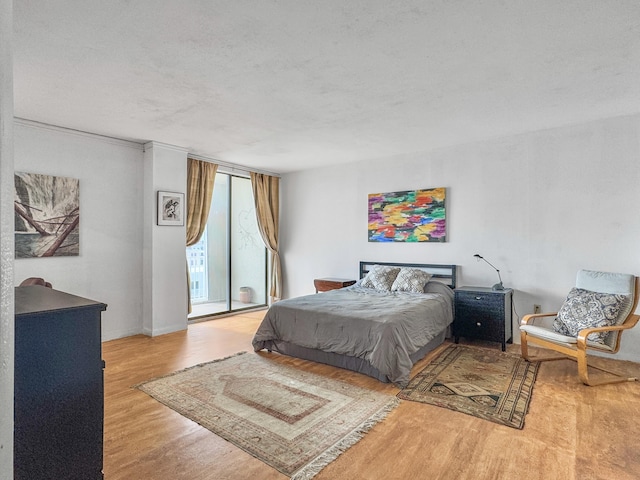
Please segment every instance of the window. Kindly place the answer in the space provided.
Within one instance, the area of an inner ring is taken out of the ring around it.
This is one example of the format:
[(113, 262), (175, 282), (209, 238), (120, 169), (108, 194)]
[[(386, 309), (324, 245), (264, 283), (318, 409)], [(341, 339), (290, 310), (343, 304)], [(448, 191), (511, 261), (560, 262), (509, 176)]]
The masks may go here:
[(187, 248), (187, 254), (191, 279), (191, 298), (193, 309), (190, 318), (218, 313), (225, 313), (267, 304), (267, 252), (258, 229), (250, 179), (217, 172), (216, 176), (210, 212), (205, 231), (199, 243)]

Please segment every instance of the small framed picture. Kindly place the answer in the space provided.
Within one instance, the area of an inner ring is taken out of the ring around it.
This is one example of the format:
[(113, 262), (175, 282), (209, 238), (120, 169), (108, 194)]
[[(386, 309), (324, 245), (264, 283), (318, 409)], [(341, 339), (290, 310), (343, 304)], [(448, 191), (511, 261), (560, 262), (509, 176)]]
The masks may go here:
[(184, 214), (185, 210), (184, 203), (184, 193), (180, 193), (163, 191), (157, 191), (157, 225), (164, 226), (184, 226)]

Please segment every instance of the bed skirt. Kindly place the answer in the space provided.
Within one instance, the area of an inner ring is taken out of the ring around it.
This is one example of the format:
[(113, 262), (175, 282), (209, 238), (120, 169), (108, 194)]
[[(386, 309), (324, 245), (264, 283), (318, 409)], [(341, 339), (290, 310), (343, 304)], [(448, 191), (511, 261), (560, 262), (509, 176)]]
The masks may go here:
[[(390, 382), (387, 376), (371, 365), (368, 360), (361, 358), (308, 348), (282, 341), (274, 340), (264, 341), (264, 349), (294, 357), (317, 362), (361, 373), (374, 378), (382, 382), (386, 383)], [(420, 360), (428, 353), (443, 343), (447, 335), (448, 328), (440, 333), (427, 344), (410, 356), (413, 364)]]

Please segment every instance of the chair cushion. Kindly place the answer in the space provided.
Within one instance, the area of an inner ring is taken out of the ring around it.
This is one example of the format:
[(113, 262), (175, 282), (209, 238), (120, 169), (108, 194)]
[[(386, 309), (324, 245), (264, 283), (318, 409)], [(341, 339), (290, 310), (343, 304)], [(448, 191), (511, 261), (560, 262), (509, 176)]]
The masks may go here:
[(524, 331), (533, 336), (548, 340), (557, 343), (567, 345), (575, 345), (577, 342), (577, 337), (569, 336), (562, 334), (545, 327), (528, 324), (529, 325), (522, 325), (520, 328), (521, 331)]
[[(591, 291), (626, 295), (630, 295), (630, 299), (625, 306), (620, 312), (616, 323), (618, 325), (622, 324), (632, 311), (635, 294), (635, 276), (630, 274), (604, 272), (588, 270), (581, 270), (577, 272), (576, 287)], [(606, 335), (605, 343), (613, 349), (619, 334), (613, 331)]]
[[(529, 324), (521, 326), (519, 330), (527, 332), (531, 336), (547, 340), (564, 346), (573, 347), (577, 344), (577, 337), (563, 335), (555, 332), (550, 329), (543, 327)], [(587, 340), (587, 345), (606, 350), (612, 350), (612, 348), (605, 344), (597, 343)]]
[(629, 300), (626, 304), (624, 308), (620, 310), (618, 319), (616, 325), (622, 324), (631, 312), (635, 294), (635, 276), (630, 274), (615, 273), (585, 270), (581, 270), (577, 272), (576, 284), (576, 288), (597, 292), (617, 294), (629, 296)]
[(575, 287), (578, 288), (595, 292), (599, 292), (626, 295), (633, 295), (635, 290), (635, 279), (634, 275), (618, 273), (614, 273), (585, 270), (580, 270), (577, 274)]
[[(627, 310), (631, 297), (627, 295), (597, 292), (574, 287), (568, 295), (566, 300), (559, 311), (558, 315), (553, 324), (553, 329), (558, 333), (564, 336), (576, 337), (581, 330), (592, 327), (610, 326), (617, 324), (621, 311)], [(589, 335), (589, 340), (598, 343), (604, 343), (608, 332), (597, 332)]]

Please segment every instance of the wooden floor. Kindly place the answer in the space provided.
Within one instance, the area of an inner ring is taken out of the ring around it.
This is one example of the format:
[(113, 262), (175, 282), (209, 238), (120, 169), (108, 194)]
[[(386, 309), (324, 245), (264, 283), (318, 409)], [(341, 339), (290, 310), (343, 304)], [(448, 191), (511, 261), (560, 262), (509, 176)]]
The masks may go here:
[[(640, 382), (594, 387), (583, 386), (578, 380), (576, 364), (569, 360), (541, 364), (524, 430), (517, 430), (438, 407), (405, 401), (361, 440), (315, 477), (319, 480), (356, 479), (434, 479), (538, 479), (543, 480), (640, 479)], [(131, 386), (148, 379), (242, 351), (252, 351), (251, 338), (265, 312), (255, 312), (191, 325), (187, 331), (151, 338), (140, 335), (103, 343), (103, 355), (106, 362), (105, 379), (105, 445), (104, 470), (106, 480), (165, 480), (188, 479), (245, 480), (250, 479), (283, 480), (287, 477)], [(323, 375), (394, 395), (400, 390), (395, 387), (356, 373), (274, 354), (269, 355), (278, 361)], [(634, 376), (640, 376), (640, 364), (607, 360), (598, 363)], [(415, 374), (430, 360), (428, 356), (414, 367)], [(511, 345), (510, 349), (518, 353), (518, 345)]]

